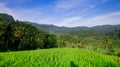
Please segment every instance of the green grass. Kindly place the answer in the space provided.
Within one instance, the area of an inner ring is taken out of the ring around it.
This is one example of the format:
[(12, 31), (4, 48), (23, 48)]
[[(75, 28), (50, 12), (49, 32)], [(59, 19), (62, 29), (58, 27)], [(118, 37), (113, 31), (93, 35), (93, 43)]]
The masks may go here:
[(120, 67), (120, 58), (118, 57), (106, 55), (101, 54), (90, 51), (85, 49), (69, 48), (56, 48), (54, 49), (44, 49), (36, 50), (26, 51), (10, 52), (0, 52), (0, 67)]

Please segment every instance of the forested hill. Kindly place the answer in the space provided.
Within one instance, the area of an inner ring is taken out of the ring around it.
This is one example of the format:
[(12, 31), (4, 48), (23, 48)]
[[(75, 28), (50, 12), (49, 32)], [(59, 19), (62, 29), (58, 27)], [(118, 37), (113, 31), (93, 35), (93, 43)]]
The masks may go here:
[[(98, 31), (109, 31), (113, 30), (120, 29), (120, 24), (118, 25), (105, 25), (90, 27), (81, 26), (77, 27), (61, 27), (53, 25), (39, 24), (31, 22), (24, 21), (20, 21), (22, 22), (33, 25), (34, 26), (38, 28), (39, 29), (45, 30), (53, 33), (67, 33), (79, 31), (84, 31), (82, 30), (86, 31), (90, 30), (89, 31), (91, 30)], [(1, 18), (5, 19), (3, 20), (5, 23), (9, 23), (10, 22), (15, 21), (11, 15), (5, 14), (0, 13), (0, 18)]]
[(36, 27), (40, 29), (42, 29), (48, 31), (66, 31), (64, 32), (69, 31), (73, 31), (86, 30), (95, 30), (99, 31), (106, 30), (111, 30), (120, 29), (120, 24), (116, 25), (104, 25), (91, 27), (80, 26), (78, 27), (61, 27), (53, 25), (37, 24), (37, 23), (26, 22), (30, 24), (31, 24)]
[[(19, 21), (21, 22), (32, 25), (33, 26), (34, 26), (39, 29), (45, 31), (49, 32), (53, 34), (58, 34), (56, 35), (61, 34), (67, 34), (74, 35), (83, 36), (87, 36), (91, 35), (89, 36), (93, 35), (91, 36), (96, 35), (94, 36), (98, 35), (101, 36), (101, 34), (104, 35), (109, 35), (107, 34), (112, 35), (114, 34), (112, 33), (116, 31), (114, 30), (120, 30), (120, 24), (116, 25), (105, 25), (90, 27), (81, 26), (77, 27), (61, 27), (53, 25), (39, 24), (31, 22), (25, 21)], [(5, 23), (5, 24), (9, 24), (11, 22), (15, 21), (13, 17), (11, 15), (5, 14), (0, 14), (0, 18), (2, 18)]]
[[(72, 27), (59, 27), (54, 25), (50, 25), (40, 24), (24, 21), (13, 20), (15, 19), (10, 15), (4, 14), (0, 14), (0, 51), (19, 50), (25, 50), (41, 48), (41, 49), (46, 48), (64, 47), (87, 47), (91, 44), (88, 44), (91, 42), (93, 47), (93, 43), (94, 45), (98, 45), (99, 41), (102, 45), (101, 46), (107, 43), (110, 45), (114, 45), (116, 47), (117, 44), (117, 47), (120, 47), (119, 43), (120, 35), (120, 24), (118, 25), (107, 25), (91, 27)], [(109, 42), (111, 38), (112, 43), (109, 43)], [(86, 45), (87, 43), (87, 46)]]
[(104, 25), (89, 27), (84, 26), (72, 27), (65, 27), (63, 26), (59, 27), (61, 26), (56, 26), (51, 24), (51, 25), (44, 24), (40, 24), (26, 21), (22, 21), (22, 22), (33, 25), (34, 26), (38, 28), (39, 29), (40, 29), (50, 32), (54, 34), (69, 34), (75, 32), (77, 32), (82, 31), (80, 32), (85, 31), (86, 32), (91, 31), (102, 32), (100, 31), (105, 32), (110, 32), (115, 30), (119, 30), (120, 28), (120, 24), (116, 25)]
[(16, 22), (13, 17), (9, 15), (5, 14), (0, 14), (0, 51), (11, 51), (26, 50), (36, 49), (39, 48), (39, 49), (46, 48), (51, 48), (56, 47), (56, 41), (57, 43), (56, 39), (57, 40), (55, 35), (51, 34), (48, 33), (50, 32), (41, 31), (43, 30), (38, 29), (35, 27), (29, 24), (27, 24), (17, 20)]
[(5, 24), (9, 24), (10, 22), (14, 22), (15, 21), (13, 17), (13, 16), (6, 14), (0, 13), (0, 17)]

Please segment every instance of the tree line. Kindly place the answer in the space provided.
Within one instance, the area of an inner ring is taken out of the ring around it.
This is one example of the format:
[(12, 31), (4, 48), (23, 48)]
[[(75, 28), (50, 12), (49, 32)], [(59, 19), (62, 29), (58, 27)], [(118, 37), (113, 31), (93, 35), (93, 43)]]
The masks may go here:
[[(100, 47), (104, 45), (105, 47), (109, 47), (107, 46), (112, 45), (112, 47), (118, 48), (120, 47), (119, 42), (120, 44), (120, 31), (119, 27), (118, 29), (107, 31), (109, 30), (103, 30), (99, 31), (95, 30), (81, 30), (73, 31), (75, 30), (68, 31), (66, 30), (61, 32), (60, 34), (60, 30), (55, 31), (58, 33), (53, 32), (50, 35), (51, 31), (50, 33), (42, 29), (38, 28), (30, 23), (25, 22), (21, 21), (15, 21), (13, 17), (5, 14), (0, 15), (0, 51), (13, 51), (24, 50), (39, 49), (50, 48), (54, 48), (59, 47), (57, 48), (64, 47), (84, 48), (95, 47)], [(46, 28), (49, 29), (49, 27)], [(64, 33), (67, 32), (69, 33)], [(111, 42), (113, 43), (110, 43)]]
[(38, 48), (42, 49), (43, 48), (51, 48), (56, 47), (57, 39), (56, 41), (56, 36), (52, 34), (50, 34), (47, 32), (40, 30), (33, 26), (29, 24), (24, 23), (20, 21), (14, 21), (7, 23), (3, 23), (5, 22), (1, 17), (0, 19), (0, 51), (10, 51), (25, 50), (38, 49)]

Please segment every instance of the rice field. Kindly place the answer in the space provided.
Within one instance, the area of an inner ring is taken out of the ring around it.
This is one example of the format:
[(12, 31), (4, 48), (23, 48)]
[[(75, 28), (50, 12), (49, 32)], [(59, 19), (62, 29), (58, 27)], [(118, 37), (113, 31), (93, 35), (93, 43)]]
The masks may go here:
[(118, 57), (106, 55), (101, 54), (90, 51), (85, 49), (69, 48), (55, 48), (53, 49), (43, 49), (35, 50), (25, 51), (9, 52), (0, 52), (0, 67), (120, 67), (120, 58)]

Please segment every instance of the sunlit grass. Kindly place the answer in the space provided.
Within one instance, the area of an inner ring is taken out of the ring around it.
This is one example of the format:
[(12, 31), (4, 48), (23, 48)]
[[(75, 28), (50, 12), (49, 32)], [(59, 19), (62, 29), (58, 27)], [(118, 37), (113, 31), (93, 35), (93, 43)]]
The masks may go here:
[(26, 51), (10, 52), (1, 52), (0, 55), (0, 67), (70, 67), (74, 66), (79, 67), (119, 67), (120, 65), (120, 58), (113, 56), (105, 55), (97, 53), (95, 53), (91, 51), (85, 49), (69, 48), (56, 48), (54, 49), (44, 49), (36, 50)]

